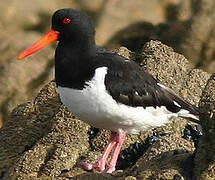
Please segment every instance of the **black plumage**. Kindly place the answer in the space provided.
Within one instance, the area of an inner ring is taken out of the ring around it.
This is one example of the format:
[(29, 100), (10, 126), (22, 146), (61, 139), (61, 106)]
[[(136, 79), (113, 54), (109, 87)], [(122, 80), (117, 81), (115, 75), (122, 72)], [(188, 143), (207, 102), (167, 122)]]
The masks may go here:
[[(185, 109), (189, 111), (193, 114), (198, 115), (198, 108), (189, 103), (173, 93), (170, 89), (159, 86), (159, 81), (153, 78), (150, 74), (146, 72), (142, 69), (136, 63), (125, 58), (115, 53), (110, 52), (103, 49), (101, 50), (97, 47), (92, 56), (88, 56), (80, 61), (77, 57), (77, 64), (74, 60), (76, 56), (74, 53), (72, 57), (71, 66), (64, 66), (64, 63), (61, 67), (60, 63), (65, 62), (58, 56), (56, 56), (56, 80), (57, 84), (66, 87), (74, 88), (78, 89), (82, 89), (88, 85), (86, 83), (92, 79), (94, 75), (96, 69), (100, 67), (107, 67), (108, 69), (107, 74), (105, 78), (105, 83), (106, 89), (113, 98), (119, 103), (134, 107), (141, 106), (145, 108), (151, 106), (155, 108), (158, 107), (164, 106), (170, 111), (175, 113), (180, 111), (181, 109)], [(68, 71), (64, 71), (67, 67), (71, 69)], [(66, 54), (62, 52), (58, 54)], [(61, 80), (59, 76), (63, 76)]]
[[(98, 162), (92, 163), (82, 162), (81, 165), (84, 169), (89, 170), (95, 169), (101, 172), (110, 173), (115, 170), (117, 159), (121, 148), (126, 138), (126, 133), (138, 133), (139, 131), (164, 125), (173, 117), (185, 117), (197, 122), (198, 120), (198, 108), (178, 96), (171, 90), (161, 84), (148, 73), (142, 70), (139, 65), (117, 54), (95, 45), (95, 29), (89, 16), (82, 12), (70, 9), (62, 9), (55, 12), (52, 18), (52, 29), (41, 39), (24, 52), (20, 54), (19, 59), (26, 57), (44, 47), (54, 41), (59, 40), (55, 55), (55, 77), (61, 101), (77, 116), (86, 122), (96, 127), (111, 130), (111, 137), (106, 149)], [(111, 156), (111, 160), (109, 161), (109, 156)]]
[[(90, 18), (84, 13), (80, 15), (79, 11), (65, 9), (56, 12), (53, 16), (52, 25), (52, 29), (62, 32), (59, 38), (60, 41), (56, 50), (55, 59), (55, 76), (57, 85), (64, 87), (79, 89), (83, 89), (93, 77), (97, 68), (102, 67), (107, 67), (108, 71), (105, 80), (105, 85), (108, 92), (117, 102), (134, 107), (141, 106), (145, 108), (151, 106), (156, 108), (157, 107), (165, 106), (170, 111), (175, 113), (180, 111), (182, 109), (186, 109), (192, 114), (198, 115), (198, 108), (189, 103), (173, 93), (172, 91), (167, 88), (162, 87), (157, 84), (160, 83), (148, 73), (144, 71), (136, 63), (125, 58), (115, 53), (109, 51), (104, 48), (95, 45), (94, 36), (95, 32), (93, 24)], [(72, 21), (71, 25), (67, 27), (61, 23), (64, 17), (71, 17)], [(69, 29), (70, 33), (63, 33)]]

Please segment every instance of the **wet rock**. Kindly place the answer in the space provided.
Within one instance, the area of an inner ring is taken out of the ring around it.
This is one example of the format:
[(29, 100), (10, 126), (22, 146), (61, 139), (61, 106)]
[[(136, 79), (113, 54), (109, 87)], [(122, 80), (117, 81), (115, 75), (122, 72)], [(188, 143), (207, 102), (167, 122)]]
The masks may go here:
[(89, 138), (92, 139), (99, 133), (99, 129), (94, 127), (91, 127), (88, 133), (89, 133)]
[(198, 125), (188, 124), (187, 124), (184, 130), (184, 135), (182, 137), (187, 140), (189, 141), (193, 141), (197, 147), (197, 144), (199, 139), (203, 134), (203, 130), (201, 126), (202, 125), (196, 124)]
[[(171, 136), (166, 136), (163, 138), (161, 138), (150, 147), (138, 161), (134, 167), (127, 171), (128, 174), (131, 173), (136, 175), (137, 179), (145, 179), (149, 178), (160, 179), (172, 179), (176, 176), (180, 176), (184, 178), (185, 178), (185, 170), (182, 165), (187, 158), (191, 155), (194, 149), (193, 144), (181, 138), (174, 135), (169, 135)], [(177, 149), (178, 153), (175, 152)]]
[(127, 148), (122, 151), (121, 151), (116, 168), (117, 169), (124, 169), (132, 167), (136, 162), (146, 151), (152, 144), (156, 142), (161, 138), (165, 136), (166, 136), (170, 135), (163, 132), (158, 132), (160, 133), (153, 132), (153, 134), (148, 136), (145, 140), (145, 141), (140, 142), (136, 142), (133, 144), (132, 144)]

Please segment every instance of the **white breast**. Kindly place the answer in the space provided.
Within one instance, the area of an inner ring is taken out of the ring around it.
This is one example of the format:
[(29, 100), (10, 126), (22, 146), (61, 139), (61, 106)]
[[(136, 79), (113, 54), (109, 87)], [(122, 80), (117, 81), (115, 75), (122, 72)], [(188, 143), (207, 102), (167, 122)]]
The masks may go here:
[(123, 130), (129, 133), (137, 133), (141, 130), (145, 130), (159, 126), (161, 126), (169, 122), (170, 118), (179, 116), (178, 114), (169, 112), (164, 106), (155, 108), (151, 107), (144, 108), (142, 107), (130, 107), (126, 105), (116, 102), (112, 97), (106, 90), (104, 82), (107, 71), (107, 67), (101, 67), (96, 69), (95, 74), (91, 81), (88, 82), (86, 87), (82, 90), (73, 89), (69, 88), (62, 87), (58, 87), (59, 92), (61, 100), (67, 107), (67, 108), (82, 120), (96, 127), (101, 128), (112, 130), (117, 132)]

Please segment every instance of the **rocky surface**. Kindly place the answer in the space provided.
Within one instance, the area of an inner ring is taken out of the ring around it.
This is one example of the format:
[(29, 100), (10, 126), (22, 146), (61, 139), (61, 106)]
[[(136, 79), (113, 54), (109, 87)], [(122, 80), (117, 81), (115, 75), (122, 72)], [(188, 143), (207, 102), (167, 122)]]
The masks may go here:
[(197, 177), (197, 179), (205, 179), (210, 180), (215, 179), (215, 87), (215, 74), (213, 74), (208, 81), (205, 89), (203, 92), (201, 100), (199, 104), (201, 112), (201, 123), (204, 130), (204, 135), (200, 138), (198, 146), (196, 153), (195, 164), (195, 177)]
[[(203, 148), (214, 144), (213, 131), (213, 115), (209, 121), (208, 116), (202, 115), (201, 119), (206, 119), (202, 121), (203, 129), (206, 133), (200, 140), (199, 145), (196, 150), (196, 155), (193, 153), (195, 149), (194, 142), (182, 138), (187, 121), (183, 119), (178, 118), (166, 126), (140, 133), (139, 135), (128, 135), (121, 154), (118, 166), (118, 170), (112, 174), (99, 174), (95, 172), (87, 172), (76, 166), (76, 163), (83, 160), (94, 161), (100, 156), (109, 137), (109, 131), (95, 129), (91, 127), (75, 117), (63, 106), (59, 100), (54, 81), (52, 81), (41, 90), (34, 100), (18, 106), (13, 110), (7, 122), (0, 130), (0, 178), (3, 179), (107, 179), (123, 179), (127, 180), (142, 179), (188, 179), (194, 177), (201, 179), (201, 177), (210, 177), (214, 178), (213, 174), (214, 162), (214, 150), (212, 147), (208, 153)], [(141, 54), (134, 56), (134, 54), (123, 48), (118, 51), (123, 55), (134, 58), (144, 69), (146, 69), (164, 84), (170, 87), (177, 93), (189, 101), (196, 104), (202, 99), (200, 104), (206, 114), (213, 112), (214, 97), (214, 77), (200, 70), (190, 68), (188, 61), (181, 55), (174, 52), (173, 49), (157, 41), (151, 41), (144, 46)], [(133, 164), (123, 160), (130, 158)], [(201, 157), (207, 157), (203, 162)], [(208, 137), (212, 138), (209, 142)], [(201, 166), (197, 165), (201, 162)]]

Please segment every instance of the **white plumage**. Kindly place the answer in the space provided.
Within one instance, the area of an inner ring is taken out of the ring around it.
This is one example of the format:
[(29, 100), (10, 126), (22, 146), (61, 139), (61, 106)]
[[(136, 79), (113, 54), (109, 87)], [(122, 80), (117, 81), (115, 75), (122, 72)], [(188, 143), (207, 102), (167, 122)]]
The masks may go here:
[(96, 127), (106, 129), (117, 132), (124, 131), (130, 133), (135, 134), (142, 130), (146, 130), (152, 128), (164, 125), (164, 124), (168, 123), (171, 118), (181, 116), (189, 117), (190, 115), (188, 111), (182, 110), (177, 113), (173, 113), (169, 111), (163, 106), (155, 108), (153, 107), (148, 107), (144, 108), (140, 106), (138, 107), (132, 107), (116, 102), (112, 97), (106, 90), (104, 82), (107, 71), (107, 67), (100, 67), (95, 70), (95, 74), (91, 81), (87, 82), (87, 86), (82, 90), (73, 89), (59, 86), (58, 88), (61, 100), (67, 107), (72, 112), (78, 117), (82, 120)]

